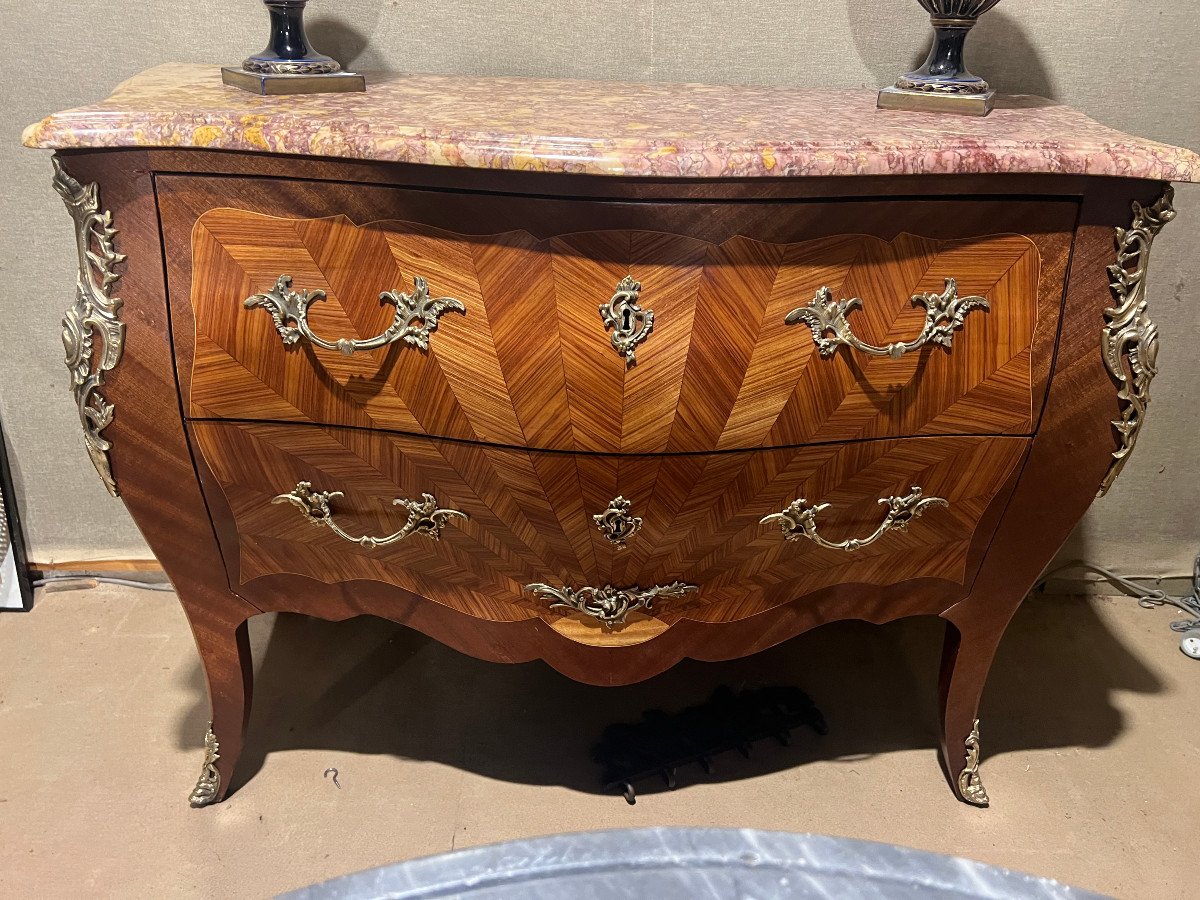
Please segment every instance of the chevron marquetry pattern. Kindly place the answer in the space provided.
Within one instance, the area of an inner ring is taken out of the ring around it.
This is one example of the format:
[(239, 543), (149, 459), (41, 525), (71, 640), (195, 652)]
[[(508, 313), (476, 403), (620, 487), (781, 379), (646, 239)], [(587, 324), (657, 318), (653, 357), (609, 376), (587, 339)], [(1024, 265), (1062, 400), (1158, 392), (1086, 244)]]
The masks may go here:
[[(201, 215), (193, 234), (192, 302), (196, 318), (196, 346), (188, 406), (189, 416), (345, 425), (511, 446), (599, 453), (705, 452), (913, 435), (1029, 434), (1036, 405), (1031, 355), (1039, 304), (1040, 253), (1031, 239), (1014, 233), (946, 242), (903, 233), (892, 241), (854, 234), (779, 245), (738, 237), (719, 244), (661, 233), (615, 229), (539, 240), (524, 232), (470, 238), (402, 221), (358, 226), (345, 218), (287, 219), (227, 208)], [(302, 344), (285, 349), (264, 309), (243, 309), (244, 297), (270, 289), (281, 274), (290, 274), (297, 290), (324, 290), (329, 298), (312, 306), (310, 324), (321, 337), (367, 339), (385, 330), (394, 312), (378, 300), (383, 290), (411, 291), (414, 275), (427, 278), (433, 296), (452, 296), (465, 303), (467, 315), (444, 315), (426, 353), (404, 344), (348, 357)], [(784, 317), (827, 285), (837, 298), (861, 297), (864, 308), (849, 314), (856, 335), (874, 345), (911, 339), (921, 331), (925, 313), (910, 303), (912, 294), (941, 291), (946, 277), (957, 278), (960, 295), (983, 294), (992, 310), (972, 312), (949, 350), (934, 346), (897, 360), (865, 357), (846, 347), (822, 360), (806, 327), (784, 325)], [(637, 365), (628, 370), (611, 346), (597, 311), (626, 274), (642, 282), (641, 305), (655, 312), (654, 332), (637, 349)], [(570, 535), (581, 560), (590, 541)]]
[[(913, 578), (938, 578), (960, 585), (969, 581), (968, 550), (983, 512), (1012, 473), (1028, 443), (1023, 438), (948, 436), (706, 455), (629, 457), (533, 452), (349, 429), (275, 424), (192, 422), (193, 439), (229, 503), (238, 537), (240, 567), (231, 573), (235, 584), (278, 573), (295, 573), (330, 584), (365, 580), (389, 583), (480, 618), (507, 622), (536, 616), (555, 624), (562, 616), (522, 590), (531, 581), (578, 586), (665, 584), (678, 579), (701, 586), (698, 593), (654, 611), (661, 627), (683, 618), (720, 622), (743, 618), (835, 584), (893, 585)], [(390, 501), (432, 493), (441, 504), (469, 514), (470, 521), (453, 520), (437, 542), (416, 534), (395, 545), (367, 550), (309, 522), (296, 507), (269, 501), (306, 480), (318, 490), (345, 492), (333, 505), (338, 523), (352, 534), (388, 535), (402, 526), (404, 514)], [(832, 504), (820, 517), (821, 533), (832, 541), (871, 534), (884, 516), (878, 498), (907, 493), (914, 484), (951, 502), (916, 519), (907, 532), (895, 531), (856, 553), (824, 549), (808, 541), (785, 542), (777, 526), (761, 526), (759, 520), (799, 497)], [(619, 493), (630, 499), (645, 525), (623, 552), (612, 549), (590, 520)]]

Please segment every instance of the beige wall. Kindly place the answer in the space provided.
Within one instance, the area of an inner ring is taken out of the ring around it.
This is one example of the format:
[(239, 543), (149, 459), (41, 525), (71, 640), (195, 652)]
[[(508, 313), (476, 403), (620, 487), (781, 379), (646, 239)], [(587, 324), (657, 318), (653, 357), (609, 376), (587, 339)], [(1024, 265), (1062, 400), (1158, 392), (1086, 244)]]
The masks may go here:
[[(6, 55), (0, 147), (0, 408), (15, 451), (19, 495), (35, 560), (146, 555), (148, 551), (121, 505), (105, 494), (84, 453), (61, 359), (58, 322), (73, 288), (73, 253), (69, 219), (49, 184), (49, 155), (18, 148), (20, 127), (54, 110), (102, 98), (119, 80), (161, 61), (235, 62), (265, 42), (265, 14), (256, 0), (203, 0), (188, 5), (205, 11), (198, 17), (179, 15), (180, 0), (114, 3), (109, 0), (0, 0)], [(390, 0), (313, 0), (308, 16), (319, 47), (357, 68), (639, 80), (781, 83), (818, 87), (878, 87), (922, 55), (927, 29), (915, 0), (788, 0), (772, 3), (695, 0), (531, 0), (504, 2)], [(1043, 94), (1075, 106), (1104, 123), (1176, 144), (1200, 148), (1200, 7), (1174, 0), (1074, 0), (1070, 3), (1004, 0), (972, 36), (974, 68), (1005, 91)], [(1150, 295), (1163, 343), (1153, 409), (1136, 455), (1109, 497), (1095, 504), (1067, 551), (1136, 575), (1186, 573), (1200, 545), (1200, 351), (1200, 188), (1186, 187), (1176, 197), (1180, 217), (1156, 245)]]

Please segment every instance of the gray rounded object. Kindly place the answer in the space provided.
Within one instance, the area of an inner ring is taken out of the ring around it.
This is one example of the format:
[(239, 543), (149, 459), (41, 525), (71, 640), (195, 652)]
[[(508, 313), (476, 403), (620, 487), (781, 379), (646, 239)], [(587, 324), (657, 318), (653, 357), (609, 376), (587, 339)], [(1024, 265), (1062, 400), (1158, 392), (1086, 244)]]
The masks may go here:
[(1180, 647), (1181, 651), (1188, 656), (1194, 659), (1200, 659), (1200, 629), (1194, 629), (1186, 632), (1181, 636)]
[(284, 895), (295, 900), (341, 900), (443, 898), (459, 897), (471, 900), (613, 900), (630, 897), (669, 900), (808, 898), (1093, 898), (1101, 896), (1049, 880), (967, 860), (877, 843), (825, 836), (749, 830), (652, 828), (549, 836), (470, 849), (378, 868), (339, 878)]

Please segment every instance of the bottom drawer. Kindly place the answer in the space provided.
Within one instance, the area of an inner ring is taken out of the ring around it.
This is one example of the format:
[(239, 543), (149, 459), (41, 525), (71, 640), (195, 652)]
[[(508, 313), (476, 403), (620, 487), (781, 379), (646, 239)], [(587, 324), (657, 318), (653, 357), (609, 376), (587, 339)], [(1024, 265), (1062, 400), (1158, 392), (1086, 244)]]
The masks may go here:
[(964, 588), (970, 583), (990, 535), (988, 509), (1009, 482), (1029, 441), (1004, 437), (939, 437), (868, 441), (749, 452), (663, 456), (603, 456), (517, 450), (351, 429), (297, 425), (191, 422), (191, 439), (211, 474), (205, 481), (218, 530), (234, 588), (283, 573), (326, 583), (383, 582), (481, 619), (502, 622), (539, 618), (572, 640), (599, 645), (635, 643), (652, 638), (681, 619), (720, 622), (741, 619), (837, 585), (891, 585), (927, 578)]

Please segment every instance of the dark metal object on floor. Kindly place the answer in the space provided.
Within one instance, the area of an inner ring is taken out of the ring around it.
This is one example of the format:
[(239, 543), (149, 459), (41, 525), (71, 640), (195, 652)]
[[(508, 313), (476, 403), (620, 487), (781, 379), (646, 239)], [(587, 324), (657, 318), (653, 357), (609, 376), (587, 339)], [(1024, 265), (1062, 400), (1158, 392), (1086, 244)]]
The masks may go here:
[(713, 757), (734, 749), (749, 759), (753, 742), (772, 738), (785, 746), (789, 745), (791, 729), (805, 725), (822, 735), (828, 733), (824, 717), (805, 693), (796, 687), (772, 686), (735, 692), (723, 685), (704, 703), (672, 714), (659, 710), (646, 711), (641, 722), (609, 725), (592, 751), (593, 760), (603, 767), (602, 781), (606, 789), (621, 792), (629, 804), (636, 803), (635, 782), (650, 778), (662, 778), (669, 790), (676, 788), (678, 767), (697, 763), (710, 775), (713, 770)]
[(302, 17), (308, 0), (263, 0), (270, 16), (271, 31), (268, 45), (262, 51), (247, 58), (240, 68), (226, 67), (222, 69), (222, 77), (225, 84), (263, 95), (300, 94), (335, 92), (357, 92), (365, 90), (365, 80), (362, 75), (344, 72), (339, 62), (315, 50), (309, 42)]
[(16, 497), (8, 464), (3, 428), (0, 422), (0, 610), (28, 611), (32, 606), (33, 596), (23, 535), (16, 505)]

